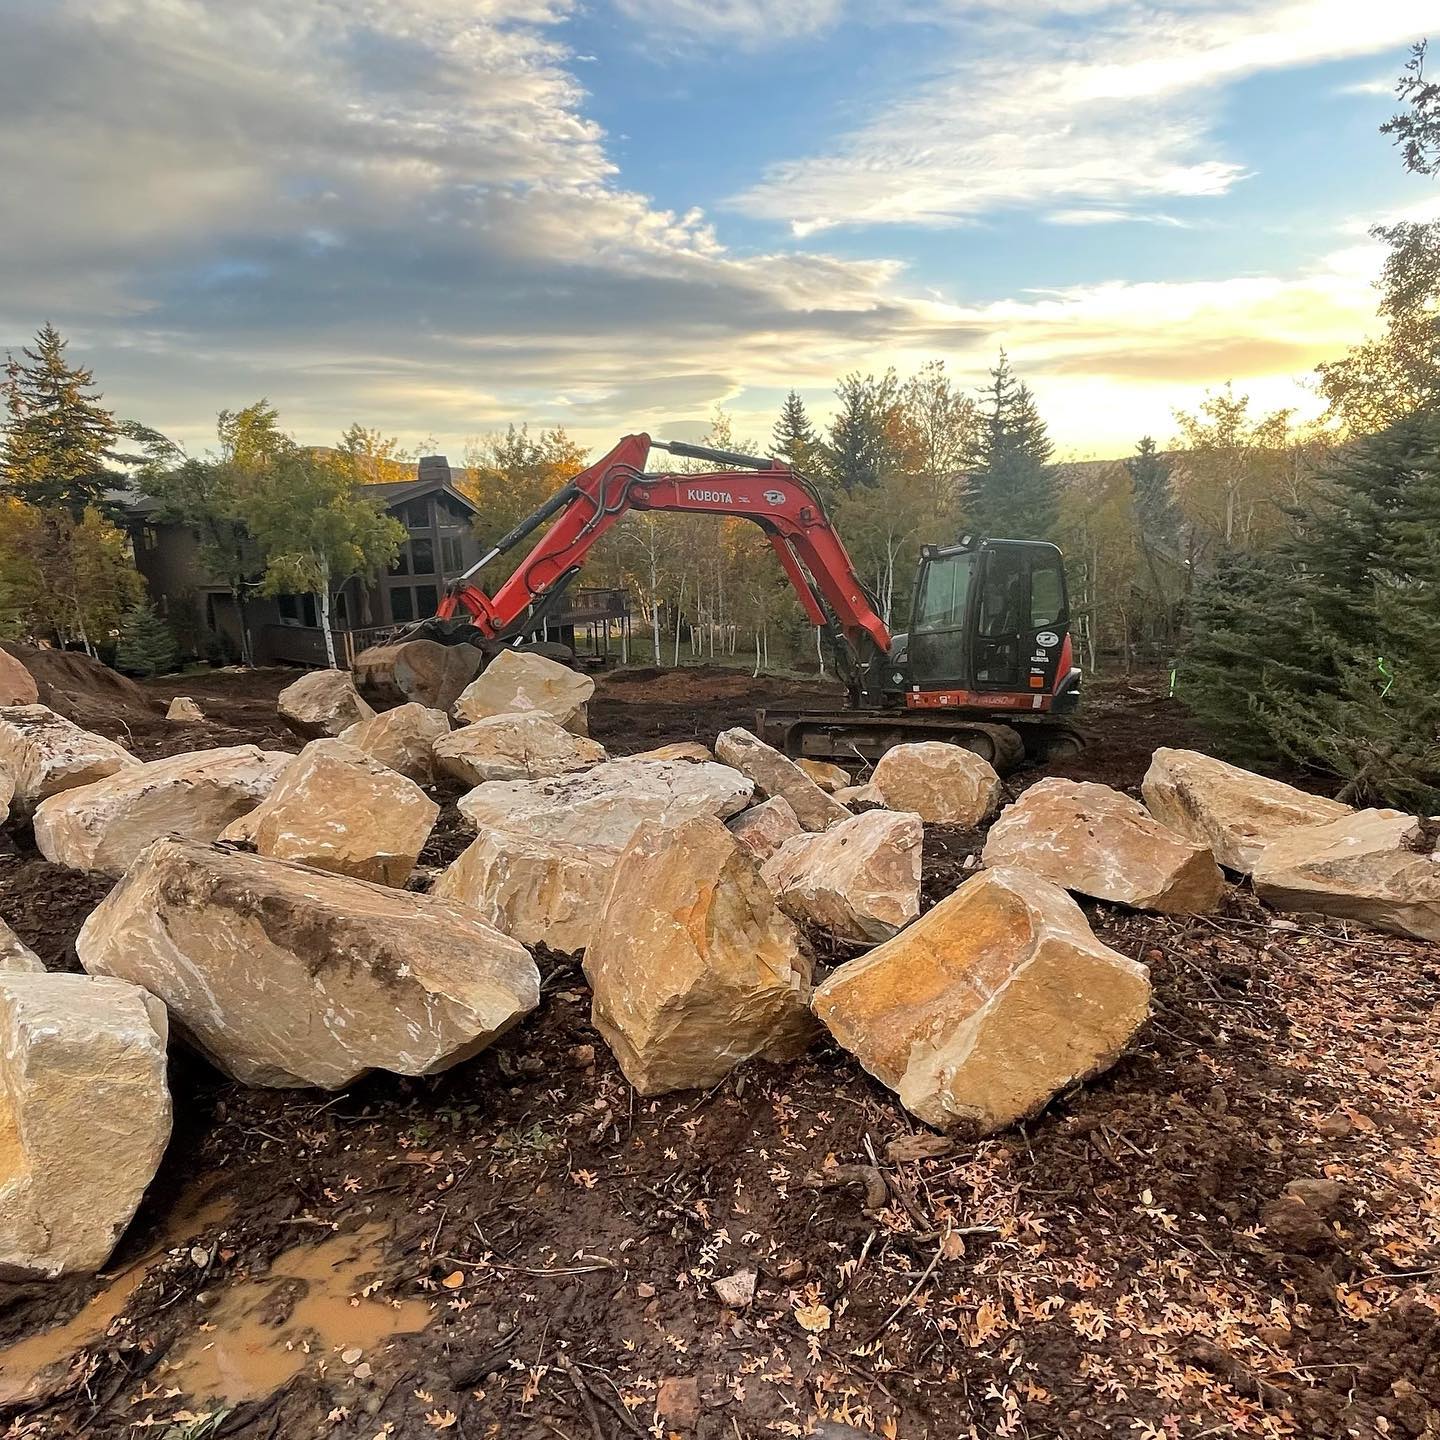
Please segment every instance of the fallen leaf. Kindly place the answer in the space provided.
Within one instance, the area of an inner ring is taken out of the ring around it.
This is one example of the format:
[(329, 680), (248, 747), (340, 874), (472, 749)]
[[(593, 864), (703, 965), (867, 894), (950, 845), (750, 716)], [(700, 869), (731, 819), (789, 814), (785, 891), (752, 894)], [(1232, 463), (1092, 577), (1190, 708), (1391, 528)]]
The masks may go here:
[(457, 1289), (463, 1285), (465, 1280), (465, 1276), (463, 1271), (457, 1269), (449, 1274), (443, 1279), (442, 1283), (445, 1288), (453, 1290)]
[(830, 1329), (832, 1313), (829, 1307), (823, 1304), (816, 1303), (811, 1305), (796, 1306), (794, 1314), (798, 1324), (805, 1330), (812, 1333), (818, 1333)]

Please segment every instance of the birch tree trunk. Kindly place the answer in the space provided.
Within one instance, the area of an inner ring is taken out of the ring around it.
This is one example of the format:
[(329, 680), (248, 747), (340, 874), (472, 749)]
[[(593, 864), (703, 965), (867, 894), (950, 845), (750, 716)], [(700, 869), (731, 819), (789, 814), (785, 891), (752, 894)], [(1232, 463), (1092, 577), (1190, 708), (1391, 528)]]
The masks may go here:
[(335, 653), (333, 634), (331, 628), (331, 599), (329, 585), (329, 565), (322, 560), (321, 567), (321, 586), (317, 594), (320, 612), (320, 620), (328, 669), (338, 669)]

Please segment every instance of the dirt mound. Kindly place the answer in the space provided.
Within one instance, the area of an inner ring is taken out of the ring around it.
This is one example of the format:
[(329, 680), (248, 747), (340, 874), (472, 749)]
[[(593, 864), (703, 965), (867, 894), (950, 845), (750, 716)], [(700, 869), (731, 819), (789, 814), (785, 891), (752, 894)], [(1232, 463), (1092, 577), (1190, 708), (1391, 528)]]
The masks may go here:
[(84, 653), (41, 648), (17, 643), (6, 643), (3, 648), (26, 667), (37, 682), (41, 702), (82, 727), (112, 733), (111, 726), (152, 724), (157, 716), (157, 705), (138, 684)]

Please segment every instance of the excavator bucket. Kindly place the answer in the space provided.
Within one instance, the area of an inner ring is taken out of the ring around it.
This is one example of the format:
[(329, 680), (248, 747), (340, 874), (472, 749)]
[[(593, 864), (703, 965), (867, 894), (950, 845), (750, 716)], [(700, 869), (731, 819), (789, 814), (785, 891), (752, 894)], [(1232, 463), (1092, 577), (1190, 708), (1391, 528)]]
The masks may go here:
[(412, 639), (371, 647), (355, 657), (352, 674), (358, 691), (368, 700), (383, 707), (413, 701), (448, 712), (466, 686), (477, 676), (486, 657), (477, 646), (465, 643), (447, 645), (426, 639)]

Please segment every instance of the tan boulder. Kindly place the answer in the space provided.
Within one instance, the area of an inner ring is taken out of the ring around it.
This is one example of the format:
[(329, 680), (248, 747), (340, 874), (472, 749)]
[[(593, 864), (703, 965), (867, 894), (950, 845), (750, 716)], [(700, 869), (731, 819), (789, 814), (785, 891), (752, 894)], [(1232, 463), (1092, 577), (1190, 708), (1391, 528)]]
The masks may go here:
[(137, 767), (142, 763), (119, 744), (82, 729), (41, 704), (0, 709), (0, 772), (7, 773), (14, 788), (10, 808), (13, 816), (25, 820), (45, 798), (107, 777), (126, 767)]
[(409, 702), (357, 722), (340, 733), (340, 739), (400, 774), (420, 784), (430, 784), (434, 778), (433, 745), (451, 732), (449, 721), (445, 712), (414, 702)]
[(4, 920), (0, 918), (0, 973), (45, 973), (45, 967), (36, 954), (24, 944)]
[(918, 815), (877, 809), (849, 819), (821, 834), (798, 836), (788, 841), (762, 865), (762, 874), (786, 912), (796, 920), (823, 928), (841, 938), (866, 944), (888, 940), (918, 916), (924, 831)]
[(317, 869), (394, 886), (404, 885), (439, 815), (439, 806), (414, 782), (337, 738), (312, 741), (294, 758), (263, 803), (221, 832), (221, 840), (251, 845), (260, 855), (306, 864)]
[(1142, 797), (1150, 813), (1163, 824), (1194, 841), (1209, 847), (1220, 865), (1247, 875), (1265, 846), (1295, 828), (1319, 824), (1353, 813), (1351, 807), (1301, 790), (1192, 750), (1157, 748), (1142, 783)]
[(798, 767), (823, 790), (835, 796), (842, 789), (850, 787), (852, 783), (850, 774), (839, 766), (828, 762), (803, 757), (796, 760)]
[(0, 826), (4, 825), (9, 817), (15, 789), (15, 784), (8, 771), (0, 768)]
[(1415, 816), (1384, 809), (1366, 809), (1314, 826), (1290, 830), (1264, 848), (1254, 864), (1252, 879), (1257, 896), (1279, 910), (1354, 920), (1396, 934), (1440, 942), (1440, 855), (1432, 838), (1426, 841)]
[(984, 1135), (1036, 1114), (1060, 1091), (1105, 1069), (1117, 1059), (1145, 1019), (1151, 995), (1147, 969), (1098, 942), (1074, 901), (1056, 885), (1022, 870), (1002, 866), (968, 881), (888, 943), (836, 969), (816, 991), (812, 1008), (834, 1036), (918, 1118), (941, 1129), (962, 1125)]
[(248, 1085), (342, 1088), (373, 1068), (409, 1075), (433, 1074), (476, 1054), (538, 1004), (539, 976), (529, 952), (468, 909), (415, 893), (219, 847), (166, 839), (152, 845), (87, 920), (76, 943), (81, 962), (90, 973), (116, 975), (141, 984), (164, 1001), (177, 1028), (225, 1072)]
[(597, 742), (570, 732), (544, 711), (535, 710), (513, 714), (492, 716), (469, 724), (439, 739), (434, 746), (434, 764), (444, 776), (472, 786), (488, 781), (542, 779), (587, 768), (607, 759), (605, 749)]
[(1177, 914), (1204, 913), (1217, 907), (1224, 895), (1225, 881), (1208, 847), (1184, 837), (1154, 819), (1137, 801), (1105, 785), (1053, 777), (1039, 780), (1003, 811), (988, 833), (981, 859), (986, 866), (1019, 866), (1077, 893), (1138, 908)]
[(876, 787), (868, 782), (864, 784), (848, 785), (834, 792), (834, 797), (848, 808), (862, 804), (884, 807), (884, 797)]
[(702, 815), (673, 826), (646, 823), (638, 829), (618, 863), (602, 915), (585, 955), (584, 969), (593, 991), (592, 1021), (611, 1048), (628, 1080), (643, 1095), (711, 1086), (749, 1058), (790, 1059), (803, 1052), (815, 1032), (807, 1007), (811, 970), (794, 927), (780, 911), (749, 854), (717, 819)]
[(684, 741), (672, 743), (624, 757), (628, 759), (654, 761), (679, 760), (697, 762), (705, 762), (714, 760), (713, 752), (705, 745), (696, 741)]
[(736, 727), (721, 733), (716, 739), (715, 758), (750, 778), (762, 799), (780, 796), (788, 800), (805, 830), (819, 832), (849, 817), (849, 811), (821, 788), (794, 762), (744, 728)]
[(474, 679), (483, 661), (483, 652), (476, 646), (466, 644), (444, 645), (432, 640), (418, 639), (363, 650), (354, 661), (353, 676), (360, 693), (377, 704), (392, 705), (413, 702), (448, 714), (465, 687)]
[(28, 669), (16, 658), (0, 647), (0, 707), (29, 706), (37, 704), (39, 700), (38, 685)]
[(94, 979), (79, 974), (0, 974), (0, 1271), (50, 1278), (73, 1272), (92, 1272), (104, 1264), (133, 1215), (160, 1162), (171, 1132), (172, 1109), (166, 1074), (167, 1013), (163, 1003), (139, 987), (118, 979)]
[(74, 869), (120, 875), (148, 844), (165, 834), (212, 842), (233, 822), (248, 813), (270, 794), (278, 778), (295, 757), (287, 753), (244, 745), (185, 753), (124, 768), (102, 779), (43, 800), (33, 816), (36, 846), (47, 860)]
[(729, 816), (743, 808), (752, 793), (751, 783), (727, 767), (712, 763), (620, 760), (548, 780), (486, 782), (461, 799), (458, 809), (479, 830), (479, 838), (440, 876), (431, 892), (475, 907), (508, 935), (569, 953), (586, 947), (619, 856), (642, 823), (676, 823), (698, 815)]
[(893, 746), (877, 762), (869, 784), (889, 809), (917, 813), (924, 822), (976, 827), (998, 809), (1002, 791), (1000, 777), (988, 761), (961, 746), (939, 741), (924, 741)]
[(467, 724), (493, 716), (536, 710), (545, 712), (566, 729), (581, 736), (587, 735), (587, 705), (595, 690), (593, 679), (541, 655), (505, 649), (464, 689), (453, 707), (456, 717)]
[(373, 716), (376, 712), (360, 696), (348, 673), (328, 669), (308, 672), (279, 693), (277, 704), (280, 717), (293, 732), (306, 739), (338, 736), (348, 727)]
[(164, 718), (170, 723), (194, 723), (203, 721), (205, 717), (201, 708), (193, 698), (186, 696), (176, 696), (171, 699)]
[(807, 833), (787, 800), (777, 795), (743, 811), (726, 822), (730, 832), (755, 856), (757, 863), (767, 859), (788, 840)]

